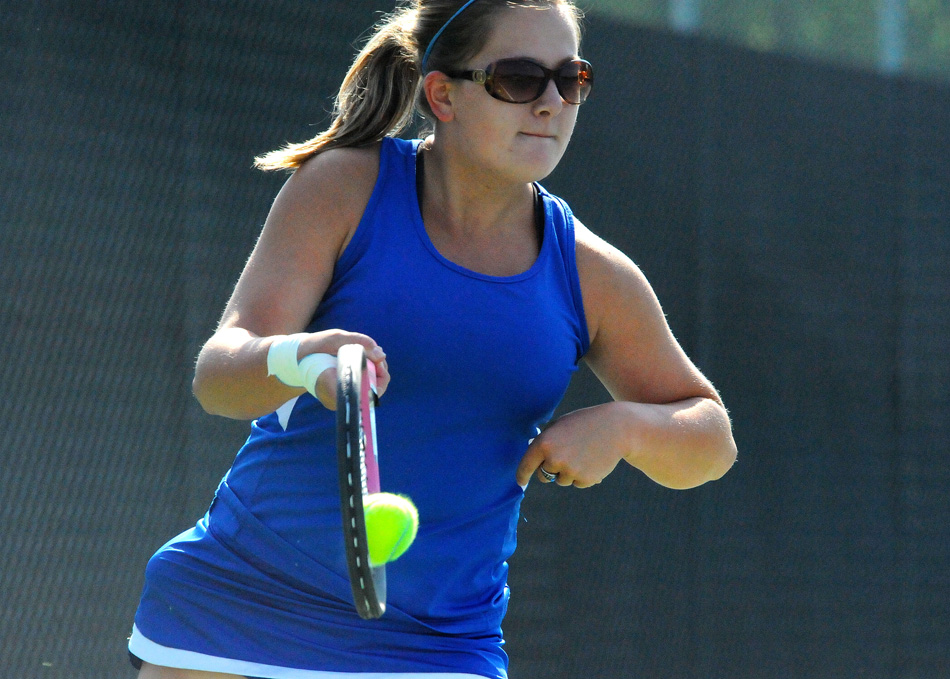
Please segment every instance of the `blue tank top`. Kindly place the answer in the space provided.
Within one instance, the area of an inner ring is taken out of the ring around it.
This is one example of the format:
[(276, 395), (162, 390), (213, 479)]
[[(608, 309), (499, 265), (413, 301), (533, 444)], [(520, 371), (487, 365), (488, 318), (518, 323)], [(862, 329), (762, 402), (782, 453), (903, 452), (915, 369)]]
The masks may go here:
[[(507, 660), (501, 648), (501, 622), (507, 606), (507, 560), (514, 550), (522, 493), (514, 474), (528, 444), (559, 403), (589, 343), (574, 258), (573, 216), (565, 203), (539, 187), (544, 215), (540, 254), (528, 270), (516, 276), (495, 277), (468, 270), (443, 257), (429, 239), (421, 218), (416, 189), (416, 161), (419, 142), (387, 138), (382, 142), (379, 175), (363, 217), (336, 266), (331, 283), (307, 331), (341, 328), (371, 335), (385, 350), (393, 379), (377, 411), (381, 490), (409, 495), (420, 510), (419, 535), (409, 551), (387, 567), (388, 592), (387, 613), (378, 621), (361, 621), (350, 607), (340, 525), (333, 414), (307, 393), (253, 423), (249, 437), (219, 489), (214, 506), (204, 521), (207, 535), (256, 564), (255, 570), (292, 587), (315, 611), (309, 668), (340, 671), (465, 671), (503, 677)], [(358, 653), (347, 651), (339, 629), (362, 639)], [(447, 668), (432, 650), (458, 652), (459, 660)], [(256, 622), (267, 630), (283, 623), (262, 618)], [(286, 631), (288, 638), (299, 638), (299, 629)]]

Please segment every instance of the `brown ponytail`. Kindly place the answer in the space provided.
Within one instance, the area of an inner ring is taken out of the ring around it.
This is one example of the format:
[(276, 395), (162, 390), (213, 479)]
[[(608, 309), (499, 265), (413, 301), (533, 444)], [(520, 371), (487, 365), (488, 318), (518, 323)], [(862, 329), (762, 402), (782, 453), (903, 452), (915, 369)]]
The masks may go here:
[(358, 55), (347, 73), (335, 101), (333, 121), (328, 129), (310, 140), (284, 147), (255, 158), (255, 167), (264, 170), (294, 170), (310, 158), (328, 149), (344, 146), (361, 146), (381, 140), (384, 136), (398, 134), (411, 120), (416, 91), (421, 78), (416, 63), (417, 48), (411, 34), (415, 23), (415, 11), (411, 8), (405, 8), (388, 17)]

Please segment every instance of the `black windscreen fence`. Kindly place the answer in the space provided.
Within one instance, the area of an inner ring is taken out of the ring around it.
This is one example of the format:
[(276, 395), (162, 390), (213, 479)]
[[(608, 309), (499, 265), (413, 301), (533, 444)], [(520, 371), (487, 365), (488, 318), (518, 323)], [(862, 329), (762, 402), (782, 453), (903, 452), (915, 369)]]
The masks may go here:
[[(511, 573), (512, 600), (505, 626), (513, 679), (533, 677), (760, 679), (867, 677), (938, 679), (950, 670), (950, 88), (768, 55), (615, 23), (595, 15), (588, 20), (585, 54), (597, 67), (597, 84), (562, 166), (543, 184), (566, 198), (584, 223), (629, 254), (651, 279), (680, 342), (721, 391), (733, 418), (740, 460), (723, 480), (691, 491), (664, 490), (627, 467), (589, 491), (529, 486)], [(212, 331), (282, 180), (251, 169), (253, 156), (322, 129), (357, 40), (390, 4), (371, 0), (169, 1), (138, 2), (5, 2), (0, 23), (0, 315), (5, 333), (0, 349), (0, 461), (0, 675), (22, 679), (132, 677), (124, 653), (147, 559), (162, 543), (200, 518), (247, 432), (247, 425), (205, 415), (189, 393), (194, 356)], [(562, 408), (598, 403), (606, 396), (589, 372), (581, 372)]]

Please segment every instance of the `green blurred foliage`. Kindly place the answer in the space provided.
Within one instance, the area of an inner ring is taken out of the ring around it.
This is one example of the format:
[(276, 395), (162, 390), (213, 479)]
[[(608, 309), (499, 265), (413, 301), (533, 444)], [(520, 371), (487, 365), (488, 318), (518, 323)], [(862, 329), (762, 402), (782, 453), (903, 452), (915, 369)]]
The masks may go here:
[[(866, 68), (876, 68), (880, 61), (880, 0), (699, 0), (702, 19), (701, 34), (734, 42), (757, 50), (782, 52)], [(906, 0), (904, 73), (950, 80), (950, 0)], [(670, 0), (588, 0), (581, 5), (592, 14), (602, 13), (652, 27), (665, 27), (669, 24)]]
[(908, 0), (908, 60), (911, 71), (931, 75), (939, 75), (950, 79), (950, 2), (946, 0)]
[(635, 23), (657, 27), (666, 27), (669, 13), (667, 0), (585, 0), (574, 0), (586, 11), (592, 13), (601, 13), (624, 19), (633, 20)]

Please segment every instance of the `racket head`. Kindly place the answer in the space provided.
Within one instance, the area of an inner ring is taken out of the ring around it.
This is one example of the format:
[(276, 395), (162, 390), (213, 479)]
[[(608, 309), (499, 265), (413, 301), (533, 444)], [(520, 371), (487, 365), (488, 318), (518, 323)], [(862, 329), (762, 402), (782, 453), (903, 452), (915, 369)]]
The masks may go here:
[(342, 346), (337, 355), (337, 409), (336, 413), (338, 462), (342, 520), (348, 570), (356, 611), (363, 619), (376, 619), (385, 612), (386, 588), (385, 565), (375, 566), (370, 564), (363, 501), (366, 496), (380, 491), (378, 457), (375, 427), (376, 385), (375, 365), (366, 358), (364, 349), (360, 344)]

